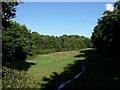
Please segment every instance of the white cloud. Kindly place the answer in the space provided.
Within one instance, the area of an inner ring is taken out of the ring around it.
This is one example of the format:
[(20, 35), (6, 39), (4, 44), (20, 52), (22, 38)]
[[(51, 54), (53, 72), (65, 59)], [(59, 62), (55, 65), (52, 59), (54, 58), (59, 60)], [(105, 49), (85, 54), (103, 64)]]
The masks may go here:
[(115, 10), (114, 9), (113, 4), (109, 3), (104, 6), (106, 6), (106, 10), (111, 11)]

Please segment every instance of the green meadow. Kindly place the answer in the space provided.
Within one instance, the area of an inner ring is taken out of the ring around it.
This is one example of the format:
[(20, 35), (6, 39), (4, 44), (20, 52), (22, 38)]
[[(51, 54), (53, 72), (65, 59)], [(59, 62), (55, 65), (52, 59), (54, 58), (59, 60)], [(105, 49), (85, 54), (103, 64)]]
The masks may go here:
[[(81, 59), (79, 60), (84, 60), (84, 58), (82, 58), (74, 57), (74, 56), (79, 54), (81, 52), (77, 51), (69, 51), (67, 52), (60, 52), (49, 54), (42, 55), (38, 55), (33, 57), (29, 57), (27, 60), (27, 62), (34, 63), (36, 64), (34, 65), (33, 65), (29, 68), (27, 72), (29, 73), (27, 74), (30, 74), (37, 82), (41, 84), (42, 82), (43, 84), (43, 80), (41, 80), (45, 77), (49, 78), (52, 73), (55, 72), (59, 73), (59, 74), (64, 71), (64, 69), (68, 64), (72, 64), (75, 60)], [(39, 85), (35, 87), (39, 88), (41, 86)]]

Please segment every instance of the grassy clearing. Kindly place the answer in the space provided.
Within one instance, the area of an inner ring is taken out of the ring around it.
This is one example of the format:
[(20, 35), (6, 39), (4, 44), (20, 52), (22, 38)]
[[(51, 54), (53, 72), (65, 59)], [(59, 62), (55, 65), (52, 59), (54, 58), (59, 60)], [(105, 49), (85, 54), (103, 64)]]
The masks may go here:
[(41, 82), (42, 84), (43, 82), (43, 78), (45, 77), (49, 78), (50, 76), (53, 72), (57, 72), (59, 75), (62, 71), (63, 73), (64, 68), (69, 64), (71, 64), (77, 60), (82, 60), (85, 58), (74, 57), (75, 55), (79, 55), (80, 51), (69, 51), (65, 52), (60, 52), (48, 54), (35, 56), (36, 57), (31, 57), (27, 59), (27, 62), (31, 63), (35, 63), (35, 65), (33, 65), (29, 68), (27, 72), (39, 83), (40, 83), (40, 84), (35, 87), (40, 88)]
[[(86, 59), (85, 68), (86, 68), (85, 73), (70, 83), (66, 85), (63, 89), (63, 90), (67, 90), (72, 89), (79, 90), (82, 88), (118, 88), (120, 89), (119, 83), (120, 81), (120, 69), (119, 65), (120, 65), (119, 55), (114, 55), (107, 50), (103, 50), (102, 52), (99, 52), (94, 49), (82, 49), (79, 51), (74, 51), (60, 52), (42, 55), (39, 55), (27, 58), (27, 60), (25, 61), (18, 61), (11, 64), (10, 68), (21, 70), (25, 70), (25, 74), (27, 71), (28, 75), (29, 76), (34, 78), (32, 78), (33, 82), (34, 80), (36, 81), (35, 85), (31, 86), (33, 88), (40, 88), (43, 90), (54, 90), (62, 83), (74, 77), (77, 73), (81, 71), (81, 65)], [(12, 82), (11, 78), (12, 80), (11, 76), (15, 76), (13, 75), (10, 76), (11, 79), (6, 79)], [(31, 82), (30, 80), (28, 77), (28, 81)], [(16, 74), (15, 78), (17, 76)]]

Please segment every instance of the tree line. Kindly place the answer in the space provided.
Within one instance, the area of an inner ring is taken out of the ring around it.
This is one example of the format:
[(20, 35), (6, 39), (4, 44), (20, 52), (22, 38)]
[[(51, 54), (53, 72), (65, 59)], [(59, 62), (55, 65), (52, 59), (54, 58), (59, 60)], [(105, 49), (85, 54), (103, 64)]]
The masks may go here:
[(91, 43), (89, 38), (83, 36), (75, 35), (63, 35), (58, 37), (58, 36), (41, 35), (40, 35), (36, 32), (32, 32), (33, 40), (34, 41), (35, 41), (36, 48), (35, 49), (35, 53), (40, 54), (48, 53), (53, 52), (69, 51), (72, 50), (78, 50), (82, 48), (86, 48), (91, 47)]

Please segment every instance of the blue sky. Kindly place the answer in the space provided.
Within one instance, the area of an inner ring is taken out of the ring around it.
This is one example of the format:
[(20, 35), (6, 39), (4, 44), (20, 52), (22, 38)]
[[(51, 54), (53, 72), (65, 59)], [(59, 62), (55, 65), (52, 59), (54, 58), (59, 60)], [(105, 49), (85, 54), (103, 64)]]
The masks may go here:
[(40, 2), (24, 2), (24, 3), (17, 6), (17, 14), (16, 12), (17, 17), (12, 20), (14, 20), (21, 24), (25, 24), (28, 28), (29, 30), (38, 32), (39, 34), (48, 35), (60, 36), (64, 34), (71, 35), (75, 34), (76, 35), (81, 35), (89, 37), (93, 34), (92, 33), (93, 29), (97, 22), (98, 18), (100, 18), (105, 10), (105, 5), (109, 3), (110, 2), (44, 2), (46, 3)]

